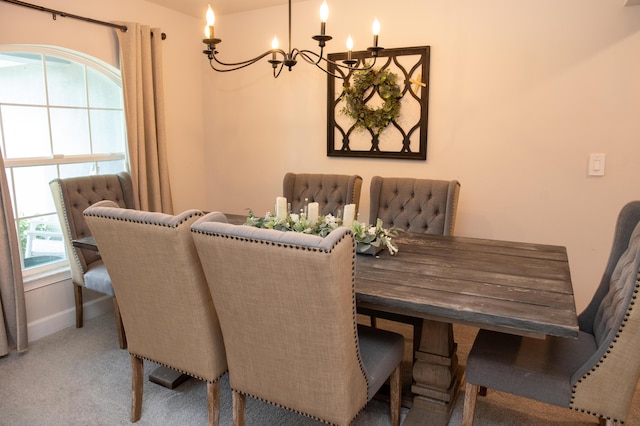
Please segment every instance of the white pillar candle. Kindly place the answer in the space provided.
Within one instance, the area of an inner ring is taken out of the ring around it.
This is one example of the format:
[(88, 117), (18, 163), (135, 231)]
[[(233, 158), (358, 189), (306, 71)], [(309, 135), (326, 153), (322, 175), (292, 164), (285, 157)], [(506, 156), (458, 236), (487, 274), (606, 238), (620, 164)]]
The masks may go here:
[(319, 210), (319, 203), (317, 202), (313, 202), (308, 204), (308, 221), (312, 223), (314, 223), (318, 220)]
[(343, 221), (343, 225), (349, 227), (350, 227), (353, 222), (355, 218), (355, 204), (348, 204), (344, 206)]
[(285, 220), (288, 214), (287, 207), (287, 199), (284, 197), (277, 197), (276, 200), (276, 219), (279, 221)]

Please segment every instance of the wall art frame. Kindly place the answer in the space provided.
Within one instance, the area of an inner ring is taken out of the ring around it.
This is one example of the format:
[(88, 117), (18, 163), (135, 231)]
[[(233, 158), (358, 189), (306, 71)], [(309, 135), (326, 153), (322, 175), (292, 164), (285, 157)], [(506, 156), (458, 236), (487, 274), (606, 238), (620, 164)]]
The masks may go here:
[[(373, 68), (375, 71), (388, 70), (397, 75), (397, 83), (401, 91), (399, 116), (378, 134), (373, 129), (356, 127), (356, 120), (343, 113), (345, 88), (351, 83), (355, 71), (347, 71), (329, 63), (329, 71), (341, 75), (343, 80), (328, 75), (327, 98), (327, 156), (422, 160), (427, 159), (427, 144), (430, 54), (430, 46), (385, 49), (380, 51)], [(364, 94), (365, 105), (371, 109), (377, 108), (382, 102), (381, 98), (374, 92), (375, 86), (371, 86)], [(362, 66), (366, 63), (371, 64), (373, 60), (369, 51), (359, 51), (351, 53), (351, 58), (358, 61), (356, 66)], [(349, 57), (347, 52), (328, 54), (328, 59), (339, 63)]]

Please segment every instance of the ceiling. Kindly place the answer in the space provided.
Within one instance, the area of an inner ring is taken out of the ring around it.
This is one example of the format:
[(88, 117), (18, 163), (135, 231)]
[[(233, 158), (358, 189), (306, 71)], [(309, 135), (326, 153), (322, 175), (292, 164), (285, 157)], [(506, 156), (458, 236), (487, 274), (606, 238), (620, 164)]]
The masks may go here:
[[(204, 14), (206, 13), (207, 5), (210, 3), (216, 14), (220, 15), (240, 12), (287, 4), (287, 0), (146, 0), (148, 1), (186, 14), (195, 17), (204, 19)], [(625, 0), (625, 6), (640, 5), (640, 0)], [(292, 2), (299, 2), (304, 0), (292, 0)]]
[[(186, 14), (195, 17), (203, 18), (209, 3), (217, 14), (226, 14), (258, 9), (278, 5), (283, 5), (287, 4), (287, 0), (146, 0), (148, 1)], [(303, 0), (291, 0), (295, 3)]]

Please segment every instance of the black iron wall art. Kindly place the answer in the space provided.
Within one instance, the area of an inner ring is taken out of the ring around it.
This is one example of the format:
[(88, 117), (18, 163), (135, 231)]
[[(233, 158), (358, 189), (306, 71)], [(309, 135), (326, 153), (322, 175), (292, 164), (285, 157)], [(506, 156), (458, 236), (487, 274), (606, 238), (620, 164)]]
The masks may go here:
[[(334, 156), (426, 160), (429, 82), (430, 46), (405, 48), (385, 49), (379, 52), (375, 63), (370, 70), (349, 72), (334, 65), (329, 66), (330, 72), (341, 74), (344, 81), (328, 75), (327, 142), (327, 156)], [(339, 63), (348, 58), (359, 61), (356, 65), (373, 64), (370, 51), (329, 54), (328, 59)]]

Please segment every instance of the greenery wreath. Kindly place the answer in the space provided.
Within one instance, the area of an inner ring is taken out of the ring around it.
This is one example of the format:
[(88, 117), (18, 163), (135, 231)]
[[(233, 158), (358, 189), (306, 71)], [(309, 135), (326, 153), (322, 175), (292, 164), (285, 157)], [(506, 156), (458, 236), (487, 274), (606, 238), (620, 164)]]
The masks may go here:
[[(343, 97), (345, 104), (341, 112), (356, 120), (354, 127), (373, 130), (378, 135), (394, 120), (398, 118), (400, 109), (401, 90), (397, 83), (397, 75), (386, 69), (380, 70), (370, 69), (354, 73), (353, 82), (344, 89)], [(383, 101), (382, 106), (377, 108), (369, 108), (366, 103), (370, 96), (367, 92), (371, 88), (377, 92)]]

